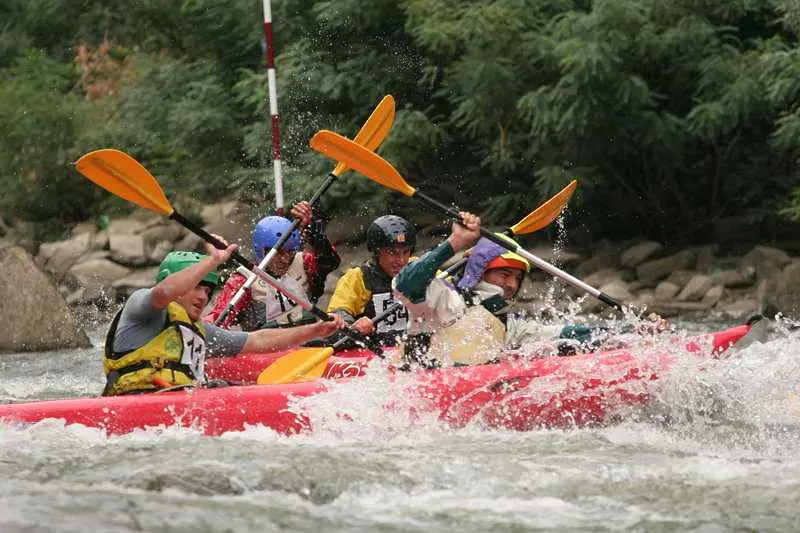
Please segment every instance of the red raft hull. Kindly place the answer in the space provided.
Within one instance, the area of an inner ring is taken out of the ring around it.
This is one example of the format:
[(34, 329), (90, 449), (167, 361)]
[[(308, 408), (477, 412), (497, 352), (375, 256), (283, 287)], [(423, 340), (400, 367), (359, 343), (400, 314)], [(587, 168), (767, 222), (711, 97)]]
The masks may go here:
[[(387, 392), (386, 398), (413, 398), (413, 408), (386, 403), (385, 409), (411, 409), (413, 415), (434, 413), (446, 424), (456, 428), (472, 423), (519, 430), (592, 424), (612, 420), (619, 406), (635, 406), (647, 402), (646, 383), (671, 367), (682, 352), (693, 351), (705, 356), (715, 356), (746, 334), (750, 326), (742, 326), (698, 338), (684, 347), (637, 355), (626, 349), (575, 356), (503, 362), (499, 364), (397, 374), (393, 383), (398, 388)], [(311, 430), (309, 418), (289, 410), (291, 399), (323, 393), (331, 381), (318, 380), (311, 382), (281, 385), (247, 386), (130, 396), (57, 400), (0, 405), (0, 420), (12, 424), (30, 424), (46, 419), (62, 419), (67, 423), (99, 428), (110, 434), (123, 434), (139, 429), (178, 425), (195, 428), (209, 435), (243, 430), (250, 426), (264, 425), (277, 432), (290, 435)], [(367, 358), (352, 358), (360, 366)]]

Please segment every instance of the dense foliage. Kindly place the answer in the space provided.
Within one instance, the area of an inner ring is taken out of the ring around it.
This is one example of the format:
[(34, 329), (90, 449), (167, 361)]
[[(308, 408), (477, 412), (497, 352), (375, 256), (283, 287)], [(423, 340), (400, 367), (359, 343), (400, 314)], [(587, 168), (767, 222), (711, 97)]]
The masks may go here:
[[(306, 198), (332, 167), (331, 161), (309, 151), (308, 139), (322, 127), (352, 136), (383, 94), (392, 93), (398, 102), (397, 122), (381, 151), (415, 185), (434, 196), (477, 211), (498, 223), (514, 222), (574, 177), (581, 183), (570, 222), (589, 236), (647, 236), (681, 243), (710, 237), (718, 220), (744, 216), (752, 225), (780, 223), (778, 216), (800, 218), (800, 186), (796, 166), (800, 151), (800, 58), (797, 46), (800, 12), (793, 0), (273, 0), (287, 199)], [(0, 208), (5, 216), (40, 222), (45, 229), (88, 218), (117, 204), (77, 175), (70, 163), (91, 148), (118, 147), (140, 159), (169, 191), (204, 200), (237, 193), (271, 202), (270, 134), (263, 61), (260, 0), (226, 0), (5, 0), (0, 7), (0, 154)], [(339, 212), (409, 209), (406, 201), (351, 172), (327, 195), (327, 205)]]

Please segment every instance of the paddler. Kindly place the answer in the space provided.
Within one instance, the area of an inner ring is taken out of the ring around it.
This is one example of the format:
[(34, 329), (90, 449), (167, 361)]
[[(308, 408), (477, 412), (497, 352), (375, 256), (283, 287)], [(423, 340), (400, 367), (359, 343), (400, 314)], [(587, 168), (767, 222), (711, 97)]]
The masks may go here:
[[(325, 233), (325, 221), (308, 202), (303, 201), (294, 205), (291, 210), (292, 217), (301, 221), (299, 230), (294, 230), (289, 238), (265, 267), (267, 272), (297, 294), (305, 294), (313, 304), (323, 295), (326, 277), (339, 266), (341, 259)], [(262, 280), (257, 279), (247, 290), (219, 326), (228, 329), (237, 326), (244, 332), (267, 328), (284, 327), (315, 322), (316, 318), (292, 300)], [(252, 233), (252, 244), (257, 264), (261, 262), (264, 257), (283, 235), (291, 229), (292, 221), (281, 216), (266, 216), (256, 224)], [(205, 320), (215, 322), (251, 273), (243, 267), (239, 267), (238, 271), (227, 280), (215, 303), (214, 308)]]
[(150, 392), (169, 387), (205, 383), (204, 363), (206, 357), (232, 356), (242, 352), (267, 352), (289, 348), (313, 339), (327, 337), (345, 325), (341, 318), (335, 317), (333, 321), (323, 322), (283, 329), (267, 329), (249, 333), (229, 331), (200, 321), (201, 315), (219, 281), (216, 269), (228, 260), (238, 245), (229, 245), (224, 251), (206, 245), (207, 255), (184, 251), (175, 251), (168, 254), (160, 264), (154, 287), (135, 291), (112, 321), (105, 343), (104, 366), (107, 382), (103, 395), (111, 395)]
[[(525, 274), (530, 271), (531, 265), (524, 257), (508, 250), (485, 238), (480, 238), (480, 218), (472, 213), (462, 212), (462, 223), (454, 223), (449, 237), (437, 247), (401, 270), (393, 281), (395, 291), (408, 310), (408, 335), (403, 347), (405, 361), (428, 367), (437, 367), (443, 364), (480, 364), (496, 359), (506, 347), (518, 347), (524, 343), (542, 340), (542, 334), (552, 339), (565, 331), (560, 327), (544, 327), (509, 311), (521, 287)], [(457, 253), (473, 246), (464, 273), (458, 281), (437, 277), (438, 269)], [(652, 315), (653, 329), (662, 330), (666, 325), (660, 317)], [(497, 234), (513, 243), (509, 237)]]
[(395, 304), (391, 283), (394, 276), (409, 263), (416, 245), (416, 232), (414, 226), (404, 218), (394, 215), (384, 215), (375, 219), (368, 228), (366, 234), (367, 249), (372, 255), (365, 263), (350, 269), (339, 279), (329, 302), (327, 311), (340, 316), (357, 331), (385, 346), (394, 346), (405, 332), (407, 324), (407, 313), (404, 307), (400, 306), (377, 324), (372, 323), (374, 318)]

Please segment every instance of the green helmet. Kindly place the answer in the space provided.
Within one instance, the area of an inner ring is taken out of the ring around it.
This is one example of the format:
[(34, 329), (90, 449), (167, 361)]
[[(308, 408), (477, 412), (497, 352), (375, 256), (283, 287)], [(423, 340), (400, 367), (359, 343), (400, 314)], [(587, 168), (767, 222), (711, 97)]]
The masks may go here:
[[(186, 251), (172, 251), (160, 263), (158, 272), (156, 278), (156, 282), (160, 282), (170, 275), (183, 270), (198, 263), (208, 256), (199, 253)], [(205, 282), (217, 288), (219, 281), (219, 275), (215, 270), (208, 273), (201, 281)]]

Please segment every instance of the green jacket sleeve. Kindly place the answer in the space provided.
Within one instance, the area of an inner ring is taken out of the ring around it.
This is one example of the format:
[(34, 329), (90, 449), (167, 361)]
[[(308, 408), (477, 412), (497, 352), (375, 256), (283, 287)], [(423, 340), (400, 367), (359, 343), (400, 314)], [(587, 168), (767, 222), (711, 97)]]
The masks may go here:
[(419, 303), (425, 301), (426, 290), (430, 282), (434, 279), (439, 268), (446, 261), (454, 256), (454, 252), (449, 242), (445, 240), (433, 250), (415, 261), (405, 266), (398, 274), (395, 279), (395, 288), (413, 303)]

